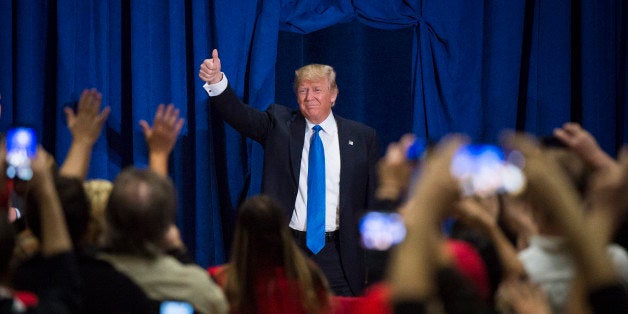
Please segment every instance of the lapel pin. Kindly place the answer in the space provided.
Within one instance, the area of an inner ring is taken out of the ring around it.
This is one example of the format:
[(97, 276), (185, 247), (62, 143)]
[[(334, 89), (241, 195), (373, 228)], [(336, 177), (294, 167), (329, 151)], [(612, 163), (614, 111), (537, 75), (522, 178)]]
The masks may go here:
[(352, 146), (354, 145), (354, 142), (351, 140), (350, 141), (349, 139), (348, 144)]

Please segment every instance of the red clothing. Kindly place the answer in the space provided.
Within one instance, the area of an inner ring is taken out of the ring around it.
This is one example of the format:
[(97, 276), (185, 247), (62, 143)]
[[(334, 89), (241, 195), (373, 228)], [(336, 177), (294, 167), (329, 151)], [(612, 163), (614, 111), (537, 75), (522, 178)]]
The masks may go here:
[(260, 277), (257, 281), (255, 287), (258, 306), (258, 313), (262, 314), (266, 313), (270, 314), (275, 313), (306, 313), (300, 301), (301, 297), (301, 292), (297, 282), (288, 280), (285, 275), (284, 268), (275, 268), (273, 272), (267, 273), (265, 277)]
[(446, 243), (447, 249), (454, 258), (455, 265), (459, 272), (471, 282), (482, 299), (487, 300), (490, 298), (491, 290), (490, 281), (488, 275), (487, 267), (483, 259), (474, 247), (470, 244), (464, 241), (450, 239)]
[(347, 297), (336, 297), (334, 298), (336, 302), (334, 309), (334, 313), (340, 314), (347, 313), (363, 314), (367, 313), (372, 314), (389, 314), (393, 313), (392, 307), (390, 303), (390, 288), (387, 283), (381, 282), (372, 285), (366, 289), (364, 296), (351, 298)]
[[(307, 313), (305, 310), (301, 301), (301, 293), (300, 288), (297, 282), (293, 280), (289, 280), (286, 276), (284, 268), (278, 267), (265, 273), (257, 281), (255, 285), (256, 298), (257, 302), (257, 313), (262, 314), (289, 313)], [(227, 281), (227, 273), (225, 265), (209, 267), (208, 271), (214, 280), (224, 289)], [(319, 296), (321, 300), (327, 297), (323, 287), (319, 287)], [(231, 313), (238, 313), (238, 312), (231, 308)]]

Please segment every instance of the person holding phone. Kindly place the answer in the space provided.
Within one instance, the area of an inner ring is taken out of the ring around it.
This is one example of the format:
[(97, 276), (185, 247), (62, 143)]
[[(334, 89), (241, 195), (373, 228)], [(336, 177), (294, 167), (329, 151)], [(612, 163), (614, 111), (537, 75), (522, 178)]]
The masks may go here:
[[(26, 304), (14, 294), (13, 287), (8, 285), (10, 270), (9, 265), (16, 239), (6, 219), (0, 219), (0, 275), (0, 289), (2, 293), (0, 297), (0, 313), (77, 313), (80, 305), (80, 282), (78, 278), (79, 271), (76, 264), (72, 243), (57, 191), (54, 186), (53, 157), (40, 146), (31, 163), (33, 174), (32, 178), (28, 181), (29, 191), (38, 201), (42, 221), (41, 230), (41, 236), (42, 272), (32, 274), (42, 283), (42, 293), (37, 296), (38, 300), (33, 304)], [(4, 146), (0, 150), (0, 164), (4, 165), (6, 156)], [(5, 186), (6, 178), (3, 174), (0, 178), (0, 186)], [(0, 210), (3, 214), (7, 214), (4, 210)]]
[(375, 165), (380, 156), (376, 130), (363, 124), (343, 118), (333, 113), (332, 108), (336, 102), (339, 91), (336, 81), (336, 73), (331, 66), (319, 64), (306, 65), (295, 72), (294, 89), (299, 110), (276, 104), (270, 105), (267, 110), (261, 111), (242, 102), (228, 83), (226, 75), (222, 72), (218, 51), (214, 49), (211, 58), (204, 60), (200, 67), (199, 76), (205, 83), (204, 88), (210, 97), (210, 105), (229, 124), (243, 135), (260, 143), (264, 150), (264, 165), (261, 192), (270, 196), (279, 202), (297, 243), (310, 258), (316, 262), (326, 275), (333, 290), (337, 295), (350, 296), (360, 295), (365, 285), (365, 272), (364, 253), (359, 244), (358, 218), (373, 204), (376, 185)]

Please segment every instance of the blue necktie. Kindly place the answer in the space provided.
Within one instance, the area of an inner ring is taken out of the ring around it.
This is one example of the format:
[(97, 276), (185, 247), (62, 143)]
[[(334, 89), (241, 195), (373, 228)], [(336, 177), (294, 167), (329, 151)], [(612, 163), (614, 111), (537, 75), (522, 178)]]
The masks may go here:
[(322, 129), (318, 124), (313, 127), (314, 132), (311, 138), (309, 154), (308, 183), (307, 212), (306, 246), (316, 255), (325, 245), (325, 218), (326, 204), (325, 171), (325, 166), (324, 147), (318, 132)]

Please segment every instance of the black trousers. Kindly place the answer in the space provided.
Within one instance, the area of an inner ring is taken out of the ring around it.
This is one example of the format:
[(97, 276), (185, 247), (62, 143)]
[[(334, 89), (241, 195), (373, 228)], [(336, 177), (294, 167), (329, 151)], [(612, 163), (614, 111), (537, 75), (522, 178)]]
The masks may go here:
[(318, 265), (327, 278), (328, 281), (331, 288), (336, 295), (343, 296), (354, 296), (354, 294), (350, 288), (341, 262), (339, 250), (339, 241), (338, 232), (326, 232), (325, 246), (317, 254), (313, 254), (306, 246), (306, 241), (305, 232), (293, 230), (292, 231), (296, 242), (304, 254)]

